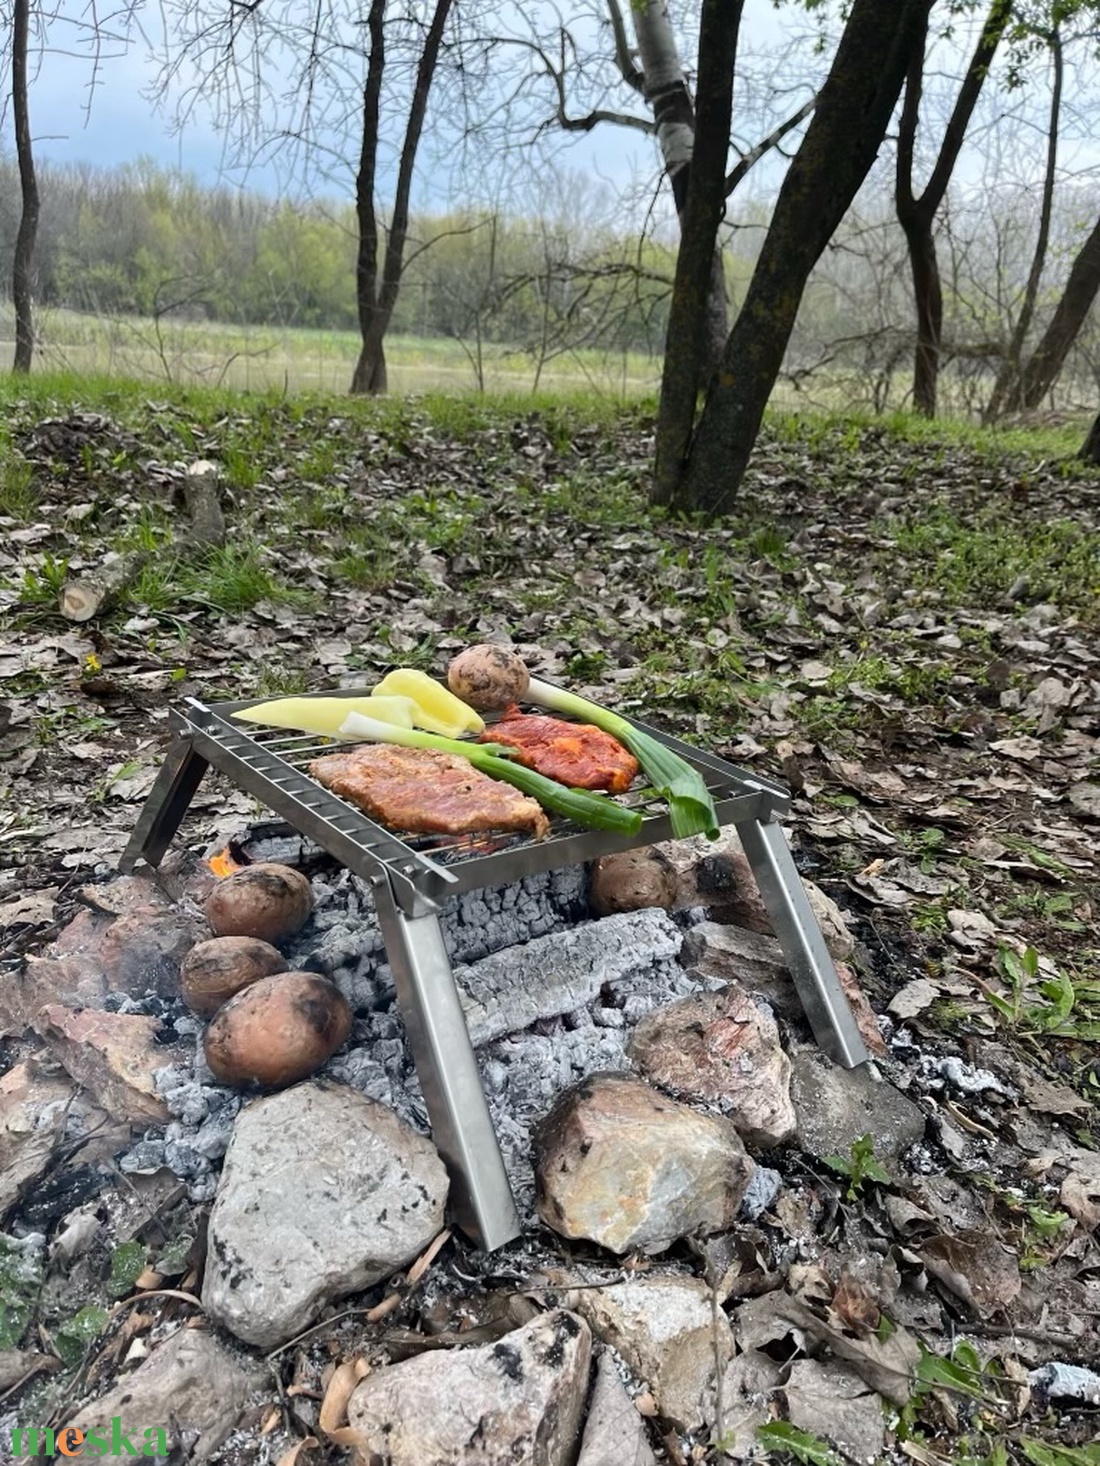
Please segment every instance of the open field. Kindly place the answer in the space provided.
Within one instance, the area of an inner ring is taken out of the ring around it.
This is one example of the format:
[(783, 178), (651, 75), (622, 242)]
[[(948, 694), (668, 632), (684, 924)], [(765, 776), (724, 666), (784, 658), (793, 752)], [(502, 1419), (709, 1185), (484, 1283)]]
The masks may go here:
[[(220, 386), (248, 390), (344, 392), (347, 388), (360, 346), (355, 332), (232, 325), (222, 323), (102, 317), (52, 309), (40, 315), (36, 370), (166, 381), (193, 386)], [(621, 402), (654, 391), (659, 383), (660, 360), (633, 353), (606, 353), (587, 349), (567, 353), (546, 362), (539, 376), (539, 390), (589, 391)], [(479, 385), (471, 356), (457, 339), (387, 337), (387, 353), (391, 390), (396, 393), (475, 391)], [(524, 351), (490, 343), (483, 347), (486, 391), (531, 391), (535, 384), (536, 362)], [(10, 304), (0, 308), (0, 359), (10, 359), (14, 349), (14, 329)]]

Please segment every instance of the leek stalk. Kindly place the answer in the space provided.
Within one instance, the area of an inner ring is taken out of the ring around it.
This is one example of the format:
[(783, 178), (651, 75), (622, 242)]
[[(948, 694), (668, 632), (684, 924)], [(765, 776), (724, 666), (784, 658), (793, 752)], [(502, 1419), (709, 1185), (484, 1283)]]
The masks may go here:
[(512, 750), (500, 745), (472, 743), (418, 730), (401, 728), (351, 712), (339, 728), (339, 735), (343, 738), (432, 750), (461, 756), (486, 775), (509, 783), (534, 799), (545, 808), (587, 826), (626, 835), (636, 834), (642, 823), (641, 813), (618, 804), (612, 799), (569, 788), (513, 761)]
[(711, 840), (717, 838), (720, 829), (712, 797), (698, 771), (665, 745), (637, 728), (624, 717), (570, 692), (532, 678), (525, 694), (525, 700), (538, 706), (597, 726), (617, 739), (637, 758), (649, 780), (667, 802), (674, 836), (678, 839), (705, 832)]

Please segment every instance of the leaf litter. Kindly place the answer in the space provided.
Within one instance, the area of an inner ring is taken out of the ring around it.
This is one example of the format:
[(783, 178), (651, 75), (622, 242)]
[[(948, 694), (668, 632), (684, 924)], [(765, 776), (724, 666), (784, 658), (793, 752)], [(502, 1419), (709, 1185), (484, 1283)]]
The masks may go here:
[[(690, 738), (793, 788), (791, 831), (801, 869), (843, 905), (858, 940), (854, 965), (877, 1013), (893, 1079), (928, 1110), (927, 1138), (887, 1169), (857, 1150), (832, 1169), (778, 1156), (786, 1189), (726, 1278), (746, 1352), (786, 1337), (780, 1356), (802, 1369), (790, 1400), (827, 1392), (831, 1355), (886, 1401), (890, 1460), (1000, 1459), (1006, 1443), (1032, 1461), (1093, 1461), (1100, 1276), (1096, 1103), (1100, 1090), (1097, 910), (1099, 655), (1096, 651), (1099, 478), (1084, 466), (946, 440), (937, 446), (873, 425), (779, 420), (762, 436), (738, 514), (712, 527), (671, 520), (644, 506), (653, 424), (645, 411), (430, 402), (330, 405), (177, 395), (160, 403), (118, 393), (108, 413), (30, 396), (11, 405), (11, 436), (31, 474), (33, 508), (0, 513), (0, 914), (8, 969), (40, 949), (72, 913), (78, 888), (109, 878), (160, 761), (169, 706), (183, 697), (249, 697), (371, 683), (396, 663), (438, 671), (467, 642), (508, 637), (543, 676)], [(182, 568), (171, 548), (184, 511), (180, 485), (194, 456), (219, 464), (236, 556)], [(55, 612), (63, 574), (140, 544), (150, 565), (116, 609), (74, 632)], [(341, 1417), (345, 1387), (366, 1359), (289, 1350), (286, 1378), (325, 1402), (321, 1431)], [(797, 1459), (834, 1459), (790, 1405), (762, 1440)], [(195, 798), (194, 820), (210, 829), (254, 812), (251, 801), (212, 779)], [(456, 1238), (434, 1264), (453, 1286), (478, 1263)], [(298, 1414), (297, 1439), (271, 1430), (287, 1459), (307, 1451), (316, 1413)], [(695, 1444), (693, 1459), (728, 1459), (719, 1447)]]

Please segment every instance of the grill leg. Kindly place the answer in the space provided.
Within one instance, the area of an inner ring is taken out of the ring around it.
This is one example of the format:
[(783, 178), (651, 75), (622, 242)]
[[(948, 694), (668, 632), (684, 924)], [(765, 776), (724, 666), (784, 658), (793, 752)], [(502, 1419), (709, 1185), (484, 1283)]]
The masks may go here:
[(431, 1122), (433, 1139), (450, 1173), (452, 1210), (459, 1225), (482, 1249), (491, 1252), (521, 1234), (521, 1226), (488, 1109), (438, 917), (432, 914), (408, 918), (397, 904), (388, 881), (382, 876), (372, 882), (378, 917), (418, 1075)]
[(780, 824), (774, 820), (762, 821), (755, 819), (737, 824), (737, 829), (817, 1043), (829, 1057), (845, 1068), (855, 1068), (869, 1057), (834, 965), (808, 899)]
[(124, 873), (130, 873), (142, 856), (150, 866), (158, 866), (179, 827), (209, 762), (195, 751), (189, 739), (180, 737), (170, 747), (158, 776), (152, 787), (119, 862), (119, 869)]

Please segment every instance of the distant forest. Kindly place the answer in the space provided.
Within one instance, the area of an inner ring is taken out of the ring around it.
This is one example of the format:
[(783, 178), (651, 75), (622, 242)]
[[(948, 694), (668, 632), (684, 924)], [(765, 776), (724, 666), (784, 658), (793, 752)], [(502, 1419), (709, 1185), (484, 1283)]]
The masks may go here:
[[(37, 298), (40, 310), (61, 307), (104, 316), (156, 316), (268, 326), (356, 330), (355, 279), (356, 231), (352, 205), (274, 201), (233, 189), (204, 186), (193, 177), (141, 162), (115, 170), (41, 166), (42, 211), (37, 252)], [(405, 334), (524, 344), (567, 325), (578, 343), (658, 354), (662, 350), (676, 250), (575, 221), (510, 218), (474, 213), (415, 219), (392, 329)], [(18, 176), (13, 159), (0, 160), (0, 259), (10, 259), (18, 226)]]

